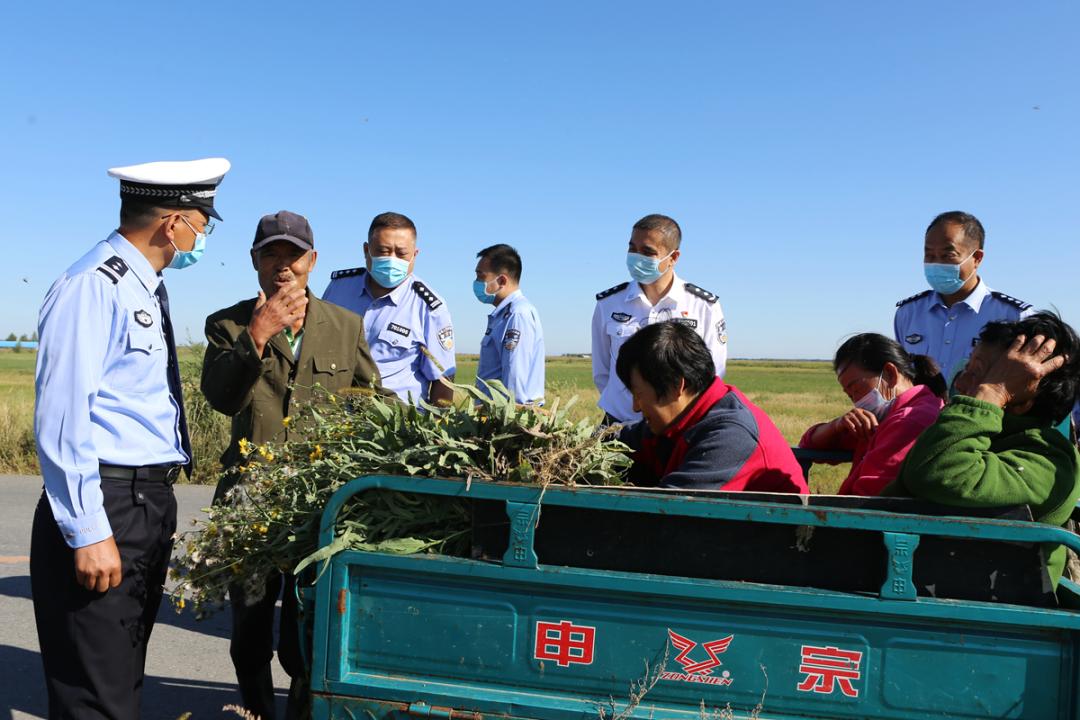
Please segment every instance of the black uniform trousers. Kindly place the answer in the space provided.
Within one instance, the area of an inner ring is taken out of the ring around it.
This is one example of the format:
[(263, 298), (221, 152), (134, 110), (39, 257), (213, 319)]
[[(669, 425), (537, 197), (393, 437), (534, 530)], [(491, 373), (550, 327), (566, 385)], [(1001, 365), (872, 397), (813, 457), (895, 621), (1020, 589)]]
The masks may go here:
[(230, 587), (229, 594), (232, 613), (232, 628), (230, 651), (245, 709), (263, 720), (276, 720), (272, 671), (275, 605), (280, 593), (282, 598), (277, 649), (279, 662), (291, 679), (290, 688), (286, 706), (286, 719), (291, 720), (308, 717), (309, 692), (305, 669), (299, 643), (298, 606), (296, 595), (296, 577), (290, 574), (276, 574), (268, 579), (264, 596), (252, 604), (247, 604), (243, 587), (237, 584)]
[(101, 479), (104, 506), (122, 562), (122, 584), (103, 593), (86, 590), (75, 581), (74, 551), (65, 543), (44, 493), (38, 504), (33, 521), (30, 562), (33, 603), (48, 692), (50, 720), (133, 720), (140, 717), (140, 702), (147, 645), (161, 601), (176, 528), (176, 503), (171, 484), (138, 480)]

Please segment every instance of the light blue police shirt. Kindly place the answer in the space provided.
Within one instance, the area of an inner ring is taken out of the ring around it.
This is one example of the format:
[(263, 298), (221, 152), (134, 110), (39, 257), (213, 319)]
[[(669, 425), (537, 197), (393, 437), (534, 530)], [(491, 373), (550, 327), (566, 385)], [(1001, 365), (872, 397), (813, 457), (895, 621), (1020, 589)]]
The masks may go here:
[(951, 380), (964, 366), (983, 326), (992, 321), (1015, 321), (1034, 313), (1030, 304), (990, 289), (981, 278), (970, 296), (947, 308), (938, 292), (928, 290), (898, 302), (894, 320), (894, 338), (910, 353), (928, 355), (937, 362), (946, 380)]
[(477, 376), (477, 387), (487, 393), (487, 389), (479, 380), (498, 380), (513, 393), (516, 402), (524, 404), (542, 404), (544, 399), (545, 377), (545, 352), (542, 328), (537, 310), (525, 297), (520, 290), (516, 290), (502, 301), (488, 316), (486, 332), (482, 341)]
[[(445, 302), (415, 275), (410, 275), (386, 296), (375, 298), (367, 288), (365, 268), (356, 268), (332, 272), (331, 280), (322, 297), (326, 300), (363, 316), (367, 341), (382, 378), (382, 384), (404, 401), (414, 403), (422, 399), (426, 400), (430, 383), (445, 375), (452, 380), (456, 370), (453, 329), (450, 314)], [(426, 348), (430, 356), (421, 349)]]
[(75, 548), (102, 541), (112, 534), (100, 487), (99, 463), (132, 466), (173, 463), (186, 464), (189, 460), (181, 445), (178, 404), (170, 392), (167, 377), (168, 353), (155, 289), (162, 280), (145, 257), (116, 231), (65, 271), (49, 290), (40, 311), (38, 327), (40, 341), (36, 369), (35, 434), (45, 489), (54, 517), (68, 545)]

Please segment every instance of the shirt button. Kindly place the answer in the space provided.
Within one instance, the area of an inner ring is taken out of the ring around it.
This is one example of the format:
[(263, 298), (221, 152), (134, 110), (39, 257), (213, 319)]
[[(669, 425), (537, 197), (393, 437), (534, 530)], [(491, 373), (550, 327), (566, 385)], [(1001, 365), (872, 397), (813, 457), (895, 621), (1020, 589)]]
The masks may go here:
[(951, 344), (951, 340), (945, 340), (944, 343), (947, 344)]
[(949, 320), (952, 321), (956, 319), (956, 317), (955, 315), (951, 315), (950, 317), (949, 315)]
[(333, 370), (337, 369), (336, 368), (336, 363), (331, 363), (330, 369)]

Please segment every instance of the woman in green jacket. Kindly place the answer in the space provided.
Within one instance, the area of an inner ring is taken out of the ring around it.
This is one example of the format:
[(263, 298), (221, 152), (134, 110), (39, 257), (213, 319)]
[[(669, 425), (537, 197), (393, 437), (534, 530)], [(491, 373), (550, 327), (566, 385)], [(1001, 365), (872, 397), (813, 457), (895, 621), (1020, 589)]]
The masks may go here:
[[(1054, 313), (1040, 312), (1017, 322), (989, 322), (980, 333), (979, 342), (955, 384), (958, 394), (941, 412), (936, 422), (924, 431), (907, 456), (896, 480), (883, 494), (911, 495), (942, 504), (966, 507), (1029, 505), (1036, 520), (1055, 525), (1064, 525), (1080, 497), (1080, 457), (1075, 446), (1056, 428), (1072, 409), (1080, 389), (1080, 337)], [(1046, 548), (1048, 568), (1055, 587), (1063, 571), (1066, 549), (1055, 545)]]

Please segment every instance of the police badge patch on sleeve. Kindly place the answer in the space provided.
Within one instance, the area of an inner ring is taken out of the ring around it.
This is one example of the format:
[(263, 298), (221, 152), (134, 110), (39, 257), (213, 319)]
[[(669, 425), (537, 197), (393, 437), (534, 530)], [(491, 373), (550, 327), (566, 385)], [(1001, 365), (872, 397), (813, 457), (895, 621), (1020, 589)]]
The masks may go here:
[(726, 319), (721, 319), (717, 324), (717, 329), (718, 339), (721, 344), (726, 344), (727, 340), (726, 329)]
[(153, 323), (153, 318), (149, 312), (140, 309), (134, 312), (134, 319), (141, 327), (150, 327)]
[(452, 350), (454, 342), (452, 326), (448, 326), (438, 331), (437, 338), (440, 345), (444, 350), (448, 351)]
[(516, 347), (520, 339), (521, 333), (518, 329), (511, 329), (506, 332), (504, 336), (504, 348), (508, 351), (513, 351)]

